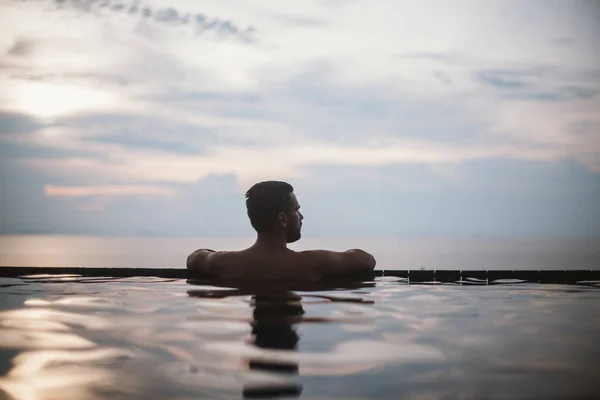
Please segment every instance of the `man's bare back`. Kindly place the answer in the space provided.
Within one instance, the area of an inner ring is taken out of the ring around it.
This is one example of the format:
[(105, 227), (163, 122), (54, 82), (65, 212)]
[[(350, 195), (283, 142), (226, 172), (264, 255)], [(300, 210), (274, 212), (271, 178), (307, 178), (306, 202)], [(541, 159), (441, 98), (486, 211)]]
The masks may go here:
[(318, 280), (326, 277), (360, 273), (372, 270), (376, 263), (373, 256), (361, 250), (355, 249), (344, 252), (337, 252), (322, 250), (303, 251), (297, 252), (286, 248), (279, 250), (271, 250), (262, 249), (258, 246), (254, 246), (240, 251), (224, 251), (216, 252), (212, 250), (204, 249), (197, 250), (188, 257), (187, 267), (207, 275), (222, 279), (233, 279), (252, 280), (256, 279), (275, 280)]
[(271, 181), (257, 183), (246, 194), (246, 203), (250, 220), (257, 233), (257, 239), (254, 245), (242, 251), (216, 251), (208, 249), (198, 249), (187, 257), (187, 268), (216, 278), (238, 280), (318, 280), (330, 276), (354, 274), (373, 270), (376, 263), (374, 257), (363, 250), (355, 249), (342, 252), (315, 250), (297, 252), (287, 248), (287, 244), (300, 240), (303, 216), (292, 186), (284, 182)]

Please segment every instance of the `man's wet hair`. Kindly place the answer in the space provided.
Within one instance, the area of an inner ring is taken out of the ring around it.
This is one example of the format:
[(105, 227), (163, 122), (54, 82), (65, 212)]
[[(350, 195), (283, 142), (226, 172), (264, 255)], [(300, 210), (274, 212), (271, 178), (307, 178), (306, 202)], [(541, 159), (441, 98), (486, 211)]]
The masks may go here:
[(289, 183), (280, 181), (264, 181), (255, 184), (245, 193), (247, 213), (252, 227), (259, 233), (266, 233), (271, 231), (279, 213), (283, 212), (288, 216), (292, 210), (290, 195), (294, 189)]

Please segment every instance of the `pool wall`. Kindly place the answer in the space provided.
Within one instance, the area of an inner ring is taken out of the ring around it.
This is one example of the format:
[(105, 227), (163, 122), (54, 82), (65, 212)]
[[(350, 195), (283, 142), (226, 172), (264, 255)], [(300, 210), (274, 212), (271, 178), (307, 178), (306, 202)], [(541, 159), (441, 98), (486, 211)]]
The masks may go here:
[[(515, 280), (536, 283), (550, 283), (563, 284), (584, 283), (596, 281), (600, 281), (600, 270), (376, 270), (360, 275), (366, 279), (385, 276), (405, 278), (411, 283), (439, 283), (491, 284), (500, 280), (503, 284), (507, 280)], [(186, 269), (167, 268), (169, 269), (149, 268), (73, 267), (18, 267), (2, 266), (0, 270), (0, 277), (14, 277), (43, 274), (45, 275), (72, 274), (90, 277), (123, 277), (148, 276), (170, 278), (210, 278)]]

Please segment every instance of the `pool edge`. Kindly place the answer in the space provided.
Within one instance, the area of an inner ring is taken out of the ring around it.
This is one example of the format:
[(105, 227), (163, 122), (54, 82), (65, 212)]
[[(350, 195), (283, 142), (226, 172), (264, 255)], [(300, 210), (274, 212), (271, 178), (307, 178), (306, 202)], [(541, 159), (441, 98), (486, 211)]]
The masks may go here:
[[(392, 277), (403, 278), (412, 283), (441, 283), (492, 284), (496, 281), (503, 281), (510, 280), (516, 283), (522, 282), (539, 283), (555, 283), (564, 284), (591, 281), (600, 281), (600, 270), (376, 270), (360, 275), (366, 279), (372, 279), (378, 277)], [(116, 268), (110, 267), (26, 267), (0, 266), (0, 277), (11, 278), (17, 278), (22, 276), (43, 274), (50, 275), (72, 274), (87, 277), (126, 277), (147, 276), (167, 278), (208, 278), (200, 274), (180, 268), (130, 268), (120, 267)]]

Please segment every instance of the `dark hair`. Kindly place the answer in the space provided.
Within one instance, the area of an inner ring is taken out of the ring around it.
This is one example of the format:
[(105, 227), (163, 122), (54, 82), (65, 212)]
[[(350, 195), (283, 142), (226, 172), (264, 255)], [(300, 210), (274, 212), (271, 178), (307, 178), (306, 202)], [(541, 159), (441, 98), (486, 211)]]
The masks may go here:
[(253, 228), (259, 233), (266, 233), (271, 231), (278, 215), (281, 211), (288, 215), (291, 211), (291, 204), (290, 195), (293, 191), (293, 187), (288, 183), (280, 181), (265, 181), (254, 184), (246, 193), (246, 205), (248, 217)]

